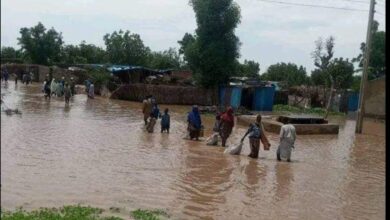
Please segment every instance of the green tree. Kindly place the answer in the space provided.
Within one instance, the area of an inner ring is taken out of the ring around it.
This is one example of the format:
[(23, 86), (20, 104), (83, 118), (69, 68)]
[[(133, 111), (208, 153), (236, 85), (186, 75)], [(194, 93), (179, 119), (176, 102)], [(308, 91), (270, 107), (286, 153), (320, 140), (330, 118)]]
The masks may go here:
[[(385, 35), (385, 31), (378, 31), (379, 23), (376, 21), (374, 21), (372, 36), (371, 51), (369, 64), (368, 79), (370, 80), (385, 75), (386, 67), (385, 55), (386, 51), (385, 43), (386, 39)], [(363, 59), (366, 47), (366, 43), (362, 42), (360, 47), (361, 53), (355, 58), (351, 60), (354, 62), (358, 62), (361, 71), (363, 67)]]
[(77, 46), (71, 45), (65, 45), (62, 50), (62, 56), (61, 63), (70, 64), (83, 64), (87, 63), (87, 59), (81, 55), (80, 50), (81, 49)]
[(264, 74), (261, 75), (261, 79), (271, 81), (284, 81), (286, 82), (288, 87), (294, 86), (298, 86), (307, 84), (309, 82), (309, 78), (307, 75), (306, 69), (302, 66), (299, 66), (299, 68), (296, 64), (290, 63), (285, 63), (281, 62), (283, 63), (279, 63), (269, 66), (267, 70)]
[[(352, 62), (351, 62), (347, 59), (339, 58), (335, 58), (337, 59), (332, 60), (328, 68), (328, 72), (332, 77), (334, 81), (334, 88), (337, 89), (347, 89), (351, 88), (353, 81), (354, 67)], [(328, 84), (330, 83), (329, 81)]]
[(128, 31), (124, 32), (121, 29), (119, 32), (115, 31), (111, 34), (106, 34), (103, 38), (105, 42), (107, 54), (109, 62), (114, 64), (133, 65), (139, 65), (143, 66), (147, 64), (148, 60), (148, 57), (150, 53), (150, 48), (146, 47), (138, 34), (132, 34)]
[(237, 71), (237, 75), (239, 76), (253, 78), (260, 78), (259, 72), (260, 70), (260, 66), (257, 62), (249, 60), (244, 60), (244, 63), (242, 64), (237, 61), (237, 66), (238, 64)]
[(182, 62), (179, 53), (173, 48), (168, 48), (170, 49), (160, 52), (152, 52), (150, 56), (150, 60), (148, 66), (148, 67), (156, 69), (180, 69), (182, 65)]
[(83, 57), (85, 58), (87, 63), (92, 64), (102, 64), (107, 62), (106, 52), (104, 49), (93, 44), (86, 44), (85, 40), (84, 42), (83, 40), (79, 45), (80, 53), (81, 57)]
[(240, 42), (234, 31), (237, 26), (240, 22), (240, 10), (238, 5), (231, 0), (190, 0), (190, 4), (193, 8), (196, 15), (196, 19), (197, 25), (195, 41), (187, 45), (185, 54), (186, 60), (195, 74), (195, 78), (198, 83), (205, 87), (213, 87), (228, 82), (229, 78), (236, 72), (236, 60), (239, 56), (239, 50)]
[(62, 63), (71, 64), (87, 64), (85, 63), (92, 64), (100, 64), (105, 63), (107, 62), (106, 58), (106, 54), (105, 50), (92, 44), (88, 44), (87, 45), (85, 41), (82, 41), (79, 45), (75, 46), (76, 45), (65, 45), (63, 48), (62, 53), (62, 57), (61, 61)]
[(320, 37), (315, 43), (315, 49), (312, 53), (312, 56), (314, 60), (314, 64), (317, 69), (316, 69), (311, 73), (315, 73), (314, 78), (319, 81), (317, 82), (322, 84), (325, 85), (327, 81), (327, 79), (329, 79), (330, 85), (330, 93), (328, 101), (326, 108), (326, 112), (325, 119), (328, 115), (329, 111), (331, 104), (331, 103), (333, 96), (333, 91), (335, 86), (335, 82), (332, 74), (329, 74), (329, 71), (328, 71), (331, 60), (333, 57), (334, 51), (333, 51), (335, 43), (334, 42), (334, 37), (330, 36), (324, 43)]
[(60, 55), (63, 42), (61, 33), (59, 33), (53, 28), (46, 30), (43, 24), (39, 22), (36, 26), (29, 28), (24, 27), (20, 29), (21, 36), (18, 40), (22, 50), (30, 59), (32, 63), (47, 65), (56, 62), (60, 61)]
[(318, 69), (316, 69), (312, 71), (310, 78), (310, 82), (314, 85), (318, 86), (322, 85), (326, 85), (328, 81), (327, 78), (328, 80), (326, 73)]
[(360, 91), (361, 77), (360, 75), (357, 75), (353, 76), (352, 84), (351, 87), (352, 91), (357, 92), (359, 92)]
[(23, 58), (23, 52), (22, 54), (21, 50), (16, 50), (15, 48), (11, 47), (1, 47), (1, 59), (18, 59), (22, 60)]
[(201, 64), (199, 57), (199, 51), (198, 44), (196, 40), (196, 36), (186, 33), (183, 37), (181, 41), (177, 41), (180, 45), (179, 54), (183, 55), (183, 58), (184, 64), (183, 68), (187, 68), (191, 70), (196, 73), (200, 72), (199, 68)]
[(188, 47), (190, 45), (195, 42), (196, 39), (192, 34), (186, 33), (185, 34), (182, 39), (183, 40), (178, 41), (178, 42), (180, 46), (179, 50), (179, 54), (183, 54), (184, 55), (186, 50)]

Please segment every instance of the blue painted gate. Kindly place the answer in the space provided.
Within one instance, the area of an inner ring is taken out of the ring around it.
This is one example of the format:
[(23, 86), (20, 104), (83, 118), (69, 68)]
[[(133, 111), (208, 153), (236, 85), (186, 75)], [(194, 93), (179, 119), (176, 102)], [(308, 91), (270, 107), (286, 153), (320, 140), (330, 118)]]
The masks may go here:
[(233, 87), (235, 88), (232, 88), (231, 97), (231, 101), (230, 105), (235, 109), (237, 109), (241, 104), (241, 98), (242, 92), (242, 88), (237, 87)]
[(242, 88), (238, 87), (220, 87), (219, 92), (219, 101), (220, 105), (227, 106), (231, 106), (235, 109), (237, 109), (241, 104), (241, 102)]
[(359, 102), (359, 94), (357, 93), (351, 93), (350, 95), (349, 93), (348, 102), (348, 111), (357, 111)]
[(272, 111), (273, 107), (274, 96), (275, 92), (275, 87), (259, 87), (255, 89), (255, 92), (253, 102), (254, 110), (257, 111)]

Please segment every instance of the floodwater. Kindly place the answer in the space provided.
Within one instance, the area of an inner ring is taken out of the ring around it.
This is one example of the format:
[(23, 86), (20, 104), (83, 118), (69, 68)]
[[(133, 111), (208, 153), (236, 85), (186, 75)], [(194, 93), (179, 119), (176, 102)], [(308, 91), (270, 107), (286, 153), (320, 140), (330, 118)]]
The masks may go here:
[[(278, 138), (277, 134), (267, 133), (272, 146), (270, 151), (260, 151), (260, 159), (248, 159), (249, 147), (246, 139), (241, 156), (223, 155), (223, 147), (208, 147), (205, 143), (185, 140), (185, 113), (191, 109), (187, 106), (171, 106), (171, 131), (170, 135), (159, 133), (160, 125), (156, 125), (155, 133), (151, 134), (145, 132), (139, 103), (111, 100), (99, 97), (89, 101), (83, 93), (72, 98), (70, 107), (65, 107), (64, 101), (54, 98), (50, 101), (45, 101), (38, 85), (29, 86), (19, 85), (15, 90), (12, 82), (7, 88), (1, 87), (6, 105), (21, 110), (23, 114), (9, 116), (1, 112), (1, 208), (12, 209), (21, 206), (27, 209), (42, 207), (59, 207), (65, 204), (80, 204), (105, 208), (117, 207), (127, 211), (139, 208), (158, 208), (167, 210), (173, 219), (368, 219), (385, 219), (385, 137), (377, 132), (367, 135), (354, 135), (355, 120), (341, 120), (340, 135), (320, 135), (298, 136), (291, 163), (275, 161), (275, 155)], [(228, 142), (235, 144), (247, 129), (239, 125), (233, 131), (233, 135)], [(210, 134), (213, 121), (211, 116), (202, 116), (205, 122), (206, 135)], [(371, 126), (380, 131), (384, 131), (384, 123), (371, 122), (366, 124), (365, 130), (369, 131)]]

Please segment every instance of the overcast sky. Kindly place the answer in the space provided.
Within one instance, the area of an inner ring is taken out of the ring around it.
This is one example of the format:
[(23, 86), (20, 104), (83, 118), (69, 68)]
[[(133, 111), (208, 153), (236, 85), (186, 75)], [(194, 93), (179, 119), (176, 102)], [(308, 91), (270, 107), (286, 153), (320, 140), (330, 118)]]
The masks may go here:
[[(68, 0), (64, 1), (56, 0), (1, 0), (1, 45), (18, 47), (17, 42), (20, 28), (34, 26), (40, 21), (48, 28), (53, 27), (62, 34), (66, 44), (78, 44), (83, 40), (104, 47), (103, 35), (120, 29), (139, 34), (146, 45), (153, 50), (164, 50), (170, 47), (178, 47), (177, 41), (181, 39), (186, 32), (193, 33), (196, 27), (195, 15), (187, 0)], [(240, 51), (242, 61), (245, 59), (254, 60), (260, 63), (261, 73), (265, 71), (268, 66), (280, 62), (292, 62), (305, 67), (310, 72), (313, 68), (313, 62), (310, 54), (314, 47), (314, 41), (321, 37), (325, 38), (332, 34), (335, 38), (335, 57), (354, 58), (359, 52), (360, 43), (365, 41), (368, 18), (368, 12), (364, 12), (286, 5), (266, 2), (259, 0), (236, 0), (240, 7), (242, 18), (236, 32), (242, 44)], [(369, 0), (275, 0), (281, 2), (322, 5), (326, 6), (369, 10)], [(378, 0), (377, 9), (382, 15), (376, 14), (374, 18), (380, 22), (379, 30), (385, 30), (385, 0)]]

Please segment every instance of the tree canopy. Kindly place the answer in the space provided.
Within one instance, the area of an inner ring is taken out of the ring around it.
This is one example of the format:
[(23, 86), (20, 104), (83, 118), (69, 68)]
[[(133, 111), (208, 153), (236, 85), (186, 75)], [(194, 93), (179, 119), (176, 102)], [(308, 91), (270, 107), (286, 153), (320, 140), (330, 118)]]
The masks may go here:
[(236, 75), (244, 77), (255, 78), (260, 78), (259, 71), (260, 73), (260, 64), (254, 61), (250, 60), (244, 60), (244, 63), (242, 64), (237, 61), (237, 67), (236, 69), (237, 73)]
[(22, 59), (23, 57), (23, 53), (19, 50), (17, 50), (12, 47), (1, 47), (1, 59)]
[(149, 65), (147, 65), (151, 68), (158, 69), (179, 69), (181, 68), (183, 64), (178, 51), (177, 51), (173, 48), (168, 48), (170, 49), (160, 52), (152, 52), (150, 55), (149, 61)]
[(260, 75), (262, 80), (275, 81), (284, 81), (286, 82), (288, 86), (298, 86), (307, 84), (309, 82), (309, 78), (307, 75), (306, 70), (303, 66), (299, 66), (299, 68), (296, 64), (290, 63), (285, 63), (281, 62), (283, 63), (279, 63), (269, 66), (267, 70), (264, 74)]
[(240, 22), (240, 10), (238, 5), (232, 0), (190, 0), (190, 4), (195, 12), (197, 25), (196, 36), (186, 34), (181, 42), (181, 53), (183, 53), (188, 64), (195, 74), (196, 79), (203, 87), (214, 87), (220, 84), (226, 83), (229, 79), (236, 71), (236, 60), (239, 56), (239, 40), (234, 31), (237, 26)]
[[(372, 36), (371, 51), (369, 63), (368, 79), (373, 79), (385, 75), (386, 67), (385, 55), (386, 51), (385, 44), (386, 39), (385, 35), (385, 31), (378, 31), (379, 23), (376, 21), (374, 21)], [(366, 47), (366, 43), (362, 42), (360, 47), (361, 53), (355, 58), (351, 60), (354, 62), (358, 62), (361, 71), (363, 67), (364, 54)]]
[(119, 32), (115, 31), (111, 34), (107, 34), (103, 37), (106, 47), (106, 51), (110, 62), (115, 64), (132, 65), (140, 65), (142, 66), (147, 65), (148, 57), (150, 53), (149, 47), (145, 46), (143, 42), (138, 34), (131, 34), (130, 31), (123, 32), (121, 29)]
[(36, 26), (29, 28), (24, 27), (20, 29), (21, 38), (18, 38), (18, 42), (22, 50), (26, 55), (33, 63), (40, 64), (48, 65), (60, 61), (60, 55), (62, 47), (63, 42), (61, 33), (59, 33), (53, 28), (46, 30), (43, 24), (39, 22)]
[(328, 69), (334, 54), (334, 45), (335, 45), (333, 36), (330, 36), (324, 43), (321, 37), (315, 43), (315, 49), (311, 54), (314, 60), (314, 64), (316, 68), (312, 72), (311, 79), (315, 86), (316, 85), (327, 85), (328, 80), (329, 78), (329, 81), (332, 76), (328, 74)]
[[(351, 88), (353, 81), (354, 67), (352, 62), (351, 62), (347, 59), (339, 58), (335, 58), (335, 59), (331, 61), (328, 71), (332, 76), (334, 80), (335, 84), (335, 89), (346, 89)], [(329, 81), (328, 84), (330, 83)]]
[(107, 62), (105, 50), (92, 44), (86, 44), (84, 40), (83, 42), (82, 42), (78, 45), (65, 45), (62, 50), (61, 59), (61, 63), (70, 64), (101, 63), (105, 63)]
[(323, 85), (328, 87), (331, 86), (333, 80), (335, 90), (336, 89), (346, 89), (351, 87), (353, 79), (354, 69), (353, 63), (347, 59), (341, 58), (333, 58), (334, 50), (334, 39), (331, 35), (324, 43), (321, 39), (315, 42), (316, 46), (315, 50), (312, 54), (314, 59), (314, 63), (317, 68), (312, 71), (311, 82), (315, 85)]

